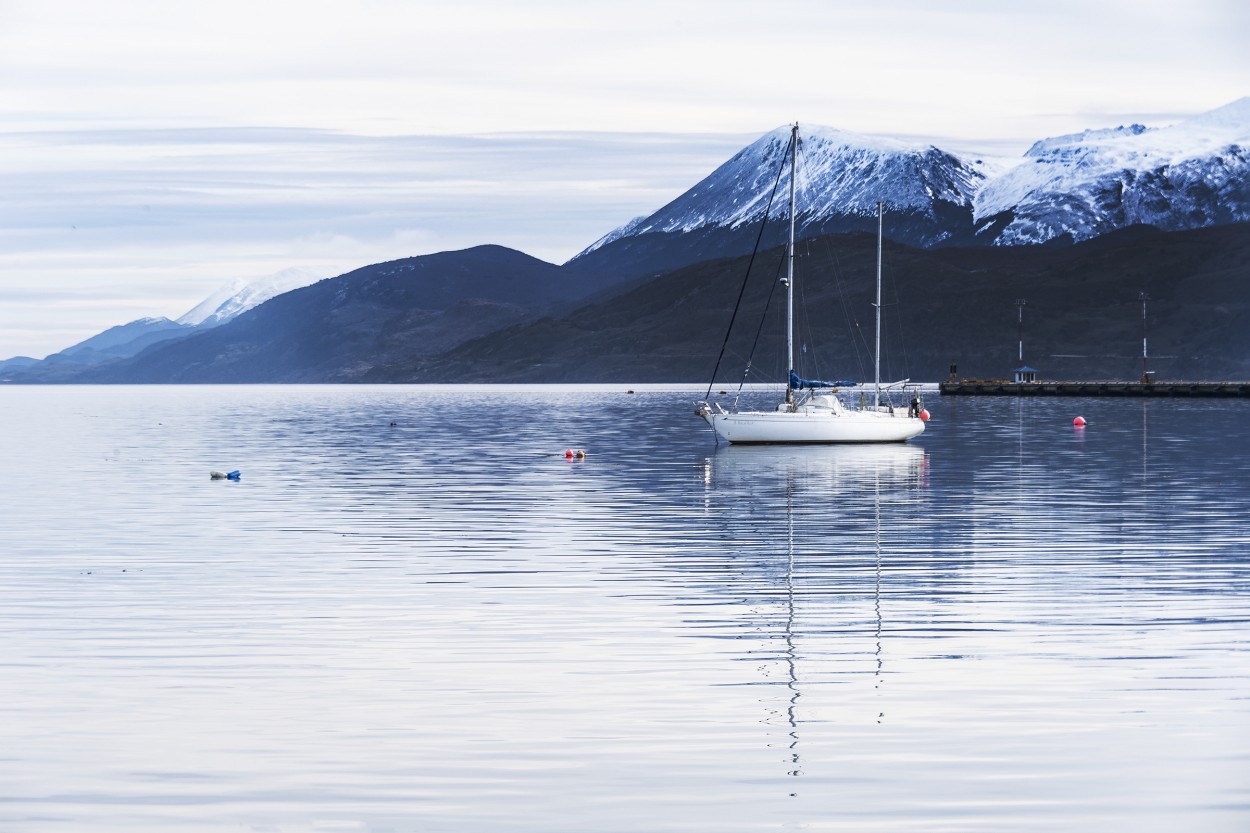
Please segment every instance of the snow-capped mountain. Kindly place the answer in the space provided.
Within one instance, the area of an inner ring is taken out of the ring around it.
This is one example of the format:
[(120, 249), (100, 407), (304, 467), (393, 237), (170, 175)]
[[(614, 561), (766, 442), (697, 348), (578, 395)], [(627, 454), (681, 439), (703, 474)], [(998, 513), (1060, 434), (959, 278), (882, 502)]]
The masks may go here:
[[(1039, 141), (1019, 160), (967, 158), (935, 147), (821, 127), (801, 126), (798, 171), (800, 235), (870, 229), (878, 199), (886, 204), (886, 234), (896, 241), (927, 248), (945, 245), (1017, 245), (1062, 240), (1075, 242), (1138, 223), (1176, 230), (1250, 220), (1250, 97), (1170, 127), (1151, 129), (1140, 125), (1098, 129)], [(791, 131), (784, 126), (764, 135), (671, 203), (612, 232), (577, 256), (574, 261), (605, 247), (637, 243), (651, 235), (714, 234), (723, 242), (727, 232), (754, 224), (763, 217)], [(773, 208), (779, 214), (786, 197), (779, 190)]]
[(219, 325), (276, 296), (314, 283), (325, 276), (306, 268), (294, 267), (257, 280), (238, 279), (224, 286), (175, 321), (162, 317), (146, 317), (115, 326), (43, 359), (4, 365), (9, 368), (18, 367), (24, 371), (71, 366), (94, 365), (135, 355), (161, 342), (173, 341)]
[[(953, 237), (952, 216), (971, 224), (974, 197), (985, 180), (984, 163), (966, 161), (935, 147), (822, 127), (800, 127), (797, 188), (798, 224), (802, 233), (866, 229), (875, 222), (877, 200), (884, 200), (894, 216), (895, 235), (917, 245), (934, 246)], [(758, 223), (772, 198), (772, 216), (781, 216), (787, 203), (786, 180), (778, 183), (777, 172), (789, 145), (791, 127), (780, 127), (746, 147), (694, 187), (652, 215), (636, 219), (591, 245), (580, 257), (621, 238), (657, 233), (674, 234), (713, 228), (733, 230)]]
[(292, 267), (269, 276), (254, 280), (239, 278), (225, 285), (177, 319), (177, 323), (203, 328), (217, 326), (274, 297), (319, 281), (327, 276), (302, 267)]
[(1058, 238), (1082, 241), (1128, 225), (1151, 224), (1169, 231), (1250, 220), (1250, 97), (1244, 99), (1169, 127), (1150, 129), (1140, 125), (1091, 131), (1039, 141), (1028, 150), (1022, 162), (986, 184), (975, 200), (979, 234), (989, 231), (990, 240), (999, 245), (1039, 243)]

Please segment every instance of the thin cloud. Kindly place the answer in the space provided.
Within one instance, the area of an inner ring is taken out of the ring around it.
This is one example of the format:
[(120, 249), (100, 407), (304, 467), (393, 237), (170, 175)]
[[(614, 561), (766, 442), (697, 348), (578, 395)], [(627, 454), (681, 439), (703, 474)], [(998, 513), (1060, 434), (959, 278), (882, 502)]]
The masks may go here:
[(134, 317), (180, 315), (222, 284), (239, 277), (261, 277), (300, 263), (329, 276), (369, 263), (488, 243), (506, 245), (554, 262), (563, 262), (610, 230), (669, 201), (751, 139), (743, 136), (667, 136), (660, 134), (516, 134), (469, 137), (369, 137), (315, 130), (113, 130), (0, 135), (9, 199), (0, 204), (0, 304), (6, 309), (0, 354), (41, 354), (65, 347), (63, 326), (32, 344), (15, 324), (46, 312), (53, 297), (60, 321), (80, 321), (75, 340)]
[[(621, 223), (661, 207), (761, 133), (793, 120), (876, 134), (924, 134), (950, 149), (1018, 153), (1040, 137), (1129, 122), (1171, 123), (1154, 116), (1207, 111), (1246, 94), (1249, 7), (1232, 0), (1066, 0), (1026, 5), (976, 0), (891, 0), (855, 5), (817, 0), (782, 0), (766, 7), (744, 0), (639, 0), (631, 5), (499, 0), (371, 0), (353, 5), (317, 0), (219, 0), (211, 5), (145, 0), (51, 0), (45, 3), (8, 3), (0, 11), (0, 253), (0, 355), (63, 348), (71, 319), (79, 339), (131, 317), (179, 314), (227, 281), (304, 264), (319, 270), (350, 269), (368, 262), (486, 243), (509, 245), (550, 261), (563, 261)], [(23, 300), (45, 290), (63, 302), (53, 307)], [(117, 288), (118, 303), (102, 309), (98, 289)]]

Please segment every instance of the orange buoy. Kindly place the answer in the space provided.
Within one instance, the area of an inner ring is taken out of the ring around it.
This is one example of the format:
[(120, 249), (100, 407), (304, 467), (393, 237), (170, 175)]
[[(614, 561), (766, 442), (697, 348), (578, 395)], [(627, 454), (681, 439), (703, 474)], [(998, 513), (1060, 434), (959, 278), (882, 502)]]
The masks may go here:
[(1073, 425), (1078, 428), (1086, 426), (1087, 422), (1083, 416), (1077, 416), (1073, 421)]
[(930, 412), (927, 411), (927, 409), (921, 409), (919, 414), (919, 418), (924, 422), (929, 421), (930, 417)]

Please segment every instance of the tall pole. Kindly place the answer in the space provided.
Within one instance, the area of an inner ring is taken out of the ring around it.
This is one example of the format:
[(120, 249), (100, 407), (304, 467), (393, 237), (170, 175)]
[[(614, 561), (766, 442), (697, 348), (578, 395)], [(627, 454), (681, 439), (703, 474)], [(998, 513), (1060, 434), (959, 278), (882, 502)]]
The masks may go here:
[[(793, 307), (794, 299), (793, 274), (795, 251), (795, 222), (796, 164), (798, 133), (799, 127), (797, 123), (792, 128), (790, 148), (791, 157), (790, 164), (789, 212), (790, 218), (786, 281), (787, 291), (787, 354), (788, 370), (793, 372), (795, 368), (793, 341)], [(786, 402), (791, 405), (794, 400), (794, 394), (787, 377)]]
[(1023, 353), (1023, 309), (1027, 303), (1025, 299), (1017, 299), (1015, 303), (1018, 309), (1018, 360), (1022, 368), (1024, 366)]
[(1144, 291), (1139, 293), (1139, 297), (1142, 307), (1142, 364), (1143, 368), (1142, 381), (1145, 382), (1149, 379), (1148, 372), (1147, 325), (1147, 301), (1150, 299)]
[(875, 348), (874, 411), (879, 407), (880, 399), (881, 305), (882, 262), (883, 234), (883, 201), (878, 200), (877, 204), (878, 212), (878, 228), (876, 284), (875, 323)]

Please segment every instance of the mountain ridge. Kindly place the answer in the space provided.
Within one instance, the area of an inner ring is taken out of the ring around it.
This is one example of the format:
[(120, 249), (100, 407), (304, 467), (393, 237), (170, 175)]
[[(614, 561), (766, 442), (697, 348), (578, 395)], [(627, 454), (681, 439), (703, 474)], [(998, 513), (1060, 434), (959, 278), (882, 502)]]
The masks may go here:
[(412, 350), (442, 352), (467, 339), (543, 314), (571, 294), (559, 267), (502, 246), (481, 246), (457, 252), (447, 252), (374, 264), (279, 295), (221, 325), (121, 361), (85, 370), (77, 381), (92, 383), (161, 383), (354, 382), (378, 361), (393, 361)]
[[(779, 172), (791, 128), (782, 126), (759, 137), (670, 203), (603, 236), (560, 267), (503, 247), (487, 245), (376, 264), (283, 292), (279, 273), (265, 286), (212, 295), (178, 321), (146, 319), (106, 331), (40, 363), (21, 357), (0, 363), (6, 381), (361, 381), (394, 377), (404, 361), (416, 377), (449, 364), (441, 358), (485, 338), (507, 343), (515, 329), (557, 320), (602, 304), (617, 304), (661, 278), (671, 280), (746, 256), (758, 242), (764, 217), (775, 219), (788, 207)], [(1010, 165), (989, 157), (959, 156), (926, 143), (875, 137), (829, 128), (801, 130), (797, 182), (803, 207), (796, 218), (801, 241), (875, 232), (877, 199), (886, 203), (885, 235), (905, 252), (958, 251), (958, 259), (976, 260), (975, 250), (1018, 250), (1000, 281), (1028, 272), (1044, 284), (1049, 277), (1028, 263), (1059, 263), (1049, 250), (1107, 239), (1118, 246), (1130, 238), (1153, 246), (1157, 233), (1239, 226), (1250, 219), (1250, 100), (1246, 98), (1163, 129), (1134, 125), (1096, 129), (1040, 140)], [(1173, 262), (1173, 283), (1188, 280), (1183, 263)]]
[[(1175, 232), (1137, 225), (1067, 247), (946, 247), (928, 250), (886, 242), (885, 255), (887, 292), (884, 375), (931, 381), (946, 378), (952, 363), (963, 377), (1006, 378), (1017, 364), (1016, 298), (1025, 298), (1025, 360), (1051, 379), (1137, 378), (1141, 371), (1141, 291), (1151, 296), (1151, 347), (1160, 352), (1149, 364), (1162, 378), (1250, 378), (1250, 222)], [(708, 382), (748, 257), (734, 257), (686, 266), (560, 318), (547, 317), (469, 341), (440, 356), (373, 370), (369, 381), (406, 382), (466, 381), (571, 382), (587, 379), (622, 382)], [(876, 255), (875, 235), (855, 233), (811, 239), (798, 256), (827, 277), (804, 280), (809, 309), (817, 309), (815, 332), (799, 337), (799, 343), (824, 344), (826, 364), (799, 371), (802, 376), (871, 378), (867, 341), (872, 312), (871, 281)], [(743, 305), (763, 309), (784, 250), (775, 247), (761, 254)], [(770, 341), (755, 360), (755, 382), (786, 378), (778, 347)], [(757, 329), (758, 316), (732, 335), (727, 355), (747, 356)], [(773, 303), (764, 332), (782, 332), (780, 304)], [(741, 363), (715, 380), (722, 385), (741, 381)], [(848, 319), (859, 323), (844, 332), (836, 328)]]
[[(796, 224), (798, 237), (876, 230), (875, 206), (878, 199), (885, 203), (884, 233), (888, 240), (919, 247), (1070, 245), (1121, 228), (1142, 224), (1177, 230), (1250, 220), (1250, 105), (1249, 97), (1164, 128), (1135, 125), (1095, 129), (1035, 141), (1022, 157), (1010, 158), (947, 151), (927, 142), (897, 140), (823, 127), (800, 127), (798, 176), (799, 208)], [(776, 128), (743, 148), (676, 199), (605, 234), (567, 262), (564, 266), (587, 276), (615, 269), (622, 285), (713, 257), (742, 255), (752, 250), (756, 225), (785, 211), (785, 197), (778, 193), (768, 207), (790, 126)]]
[(217, 290), (175, 321), (180, 324), (198, 327), (209, 327), (224, 323), (271, 298), (316, 282), (328, 276), (306, 267), (290, 267), (274, 274), (251, 280), (241, 278), (230, 282)]

